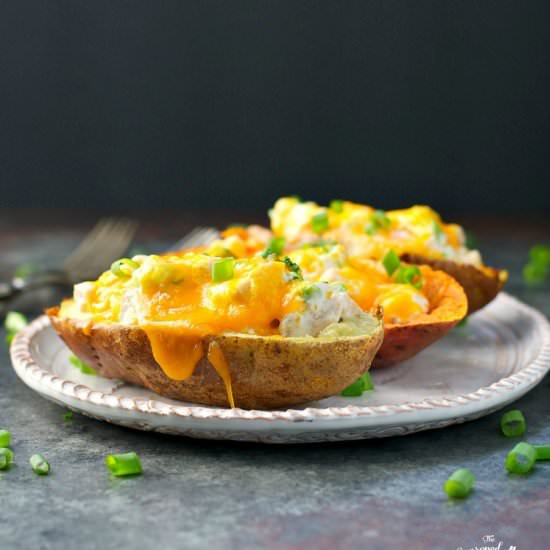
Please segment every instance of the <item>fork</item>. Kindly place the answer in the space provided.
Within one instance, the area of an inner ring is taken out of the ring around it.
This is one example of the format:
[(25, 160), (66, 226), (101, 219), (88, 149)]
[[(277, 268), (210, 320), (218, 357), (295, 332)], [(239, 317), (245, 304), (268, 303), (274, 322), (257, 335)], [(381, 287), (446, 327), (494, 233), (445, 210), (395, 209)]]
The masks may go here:
[(123, 254), (132, 240), (138, 225), (136, 221), (125, 218), (104, 218), (99, 221), (74, 250), (63, 262), (60, 269), (45, 270), (22, 277), (15, 276), (10, 282), (0, 284), (0, 309), (7, 302), (23, 292), (47, 286), (69, 286), (79, 281), (96, 278), (107, 266)]
[(211, 244), (215, 240), (219, 238), (219, 232), (215, 227), (198, 226), (191, 231), (176, 242), (166, 250), (166, 253), (175, 252), (184, 249)]

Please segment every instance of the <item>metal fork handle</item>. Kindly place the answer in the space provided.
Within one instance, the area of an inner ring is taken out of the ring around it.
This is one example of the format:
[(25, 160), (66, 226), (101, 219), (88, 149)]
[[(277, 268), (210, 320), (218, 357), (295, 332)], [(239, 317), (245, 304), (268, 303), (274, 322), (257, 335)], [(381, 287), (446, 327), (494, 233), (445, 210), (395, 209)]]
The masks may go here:
[(23, 278), (15, 277), (9, 282), (4, 282), (0, 283), (0, 301), (3, 302), (9, 301), (24, 291), (37, 289), (49, 286), (68, 286), (72, 284), (65, 272), (60, 270), (46, 270), (44, 271), (31, 274)]

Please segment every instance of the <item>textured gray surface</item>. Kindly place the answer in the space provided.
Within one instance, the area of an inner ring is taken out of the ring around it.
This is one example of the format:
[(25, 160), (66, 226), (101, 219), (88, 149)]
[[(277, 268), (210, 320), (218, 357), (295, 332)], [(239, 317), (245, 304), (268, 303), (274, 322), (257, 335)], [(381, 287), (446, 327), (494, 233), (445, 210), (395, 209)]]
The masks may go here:
[[(75, 415), (73, 421), (63, 421), (63, 409), (38, 397), (18, 380), (10, 365), (5, 344), (0, 353), (0, 426), (12, 430), (16, 464), (10, 471), (0, 473), (1, 516), (0, 549), (121, 548), (272, 548), (283, 549), (324, 548), (415, 549), (434, 548), (452, 550), (490, 544), (481, 538), (493, 534), (503, 549), (548, 549), (550, 537), (550, 464), (540, 464), (530, 477), (507, 476), (503, 469), (503, 457), (515, 442), (498, 434), (499, 413), (464, 425), (398, 438), (326, 445), (274, 446), (200, 441), (132, 431)], [(531, 292), (522, 288), (518, 275), (528, 242), (541, 236), (527, 239), (486, 239), (487, 257), (512, 269), (510, 291), (550, 315), (550, 287)], [(550, 443), (550, 378), (516, 404), (525, 412), (529, 426), (528, 441)], [(29, 234), (25, 239), (0, 238), (0, 259), (26, 257), (25, 252), (44, 254), (44, 242), (53, 254), (61, 255), (72, 237), (65, 229), (58, 235), (53, 229), (49, 236)], [(105, 454), (133, 449), (141, 455), (145, 474), (131, 479), (112, 479), (102, 465)], [(470, 467), (477, 476), (476, 490), (465, 502), (449, 502), (440, 488), (448, 475), (458, 467)], [(35, 452), (42, 452), (52, 464), (51, 476), (39, 478), (28, 468), (28, 457)]]

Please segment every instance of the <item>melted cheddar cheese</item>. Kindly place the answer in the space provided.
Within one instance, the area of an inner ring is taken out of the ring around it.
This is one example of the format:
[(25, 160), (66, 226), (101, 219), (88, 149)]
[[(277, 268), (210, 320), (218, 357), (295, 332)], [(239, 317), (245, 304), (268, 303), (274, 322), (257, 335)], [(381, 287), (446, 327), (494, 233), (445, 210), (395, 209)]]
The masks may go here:
[[(155, 360), (169, 378), (182, 381), (192, 375), (198, 362), (205, 356), (218, 373), (226, 387), (229, 404), (234, 407), (229, 366), (218, 343), (213, 339), (205, 350), (205, 337), (231, 333), (242, 333), (266, 336), (320, 336), (323, 330), (330, 326), (329, 335), (336, 335), (339, 329), (333, 326), (351, 319), (353, 326), (345, 330), (365, 331), (372, 327), (372, 317), (363, 313), (346, 292), (326, 284), (319, 284), (316, 290), (324, 296), (314, 309), (307, 301), (305, 292), (312, 284), (303, 281), (297, 267), (275, 258), (264, 258), (260, 255), (239, 259), (221, 258), (195, 252), (171, 256), (136, 256), (128, 263), (132, 268), (117, 275), (111, 271), (104, 272), (97, 280), (75, 285), (73, 299), (63, 301), (59, 316), (83, 319), (90, 331), (94, 323), (113, 323), (138, 326), (147, 334)], [(231, 269), (221, 277), (215, 275), (215, 263), (230, 261)], [(319, 315), (319, 304), (325, 313)]]
[(345, 287), (353, 300), (365, 311), (369, 311), (380, 305), (384, 307), (384, 320), (386, 324), (393, 323), (399, 324), (413, 321), (415, 317), (428, 312), (430, 307), (429, 300), (422, 294), (422, 289), (418, 289), (408, 284), (395, 283), (379, 262), (364, 259), (360, 262), (352, 263), (347, 257), (343, 246), (338, 244), (325, 244), (321, 246), (308, 246), (289, 252), (289, 256), (300, 265), (306, 280), (316, 281), (339, 282)]
[[(461, 227), (455, 224), (444, 224), (438, 213), (427, 206), (414, 206), (410, 208), (383, 212), (369, 206), (343, 201), (337, 210), (320, 206), (313, 202), (300, 202), (298, 199), (287, 197), (278, 200), (270, 211), (271, 227), (274, 234), (285, 237), (289, 245), (298, 245), (323, 238), (341, 243), (345, 246), (350, 257), (362, 257), (381, 259), (391, 247), (400, 255), (407, 254), (416, 254), (433, 258), (449, 258), (476, 265), (481, 265), (481, 258), (478, 251), (466, 249), (464, 232)], [(326, 222), (320, 230), (315, 228), (314, 217), (325, 216)]]

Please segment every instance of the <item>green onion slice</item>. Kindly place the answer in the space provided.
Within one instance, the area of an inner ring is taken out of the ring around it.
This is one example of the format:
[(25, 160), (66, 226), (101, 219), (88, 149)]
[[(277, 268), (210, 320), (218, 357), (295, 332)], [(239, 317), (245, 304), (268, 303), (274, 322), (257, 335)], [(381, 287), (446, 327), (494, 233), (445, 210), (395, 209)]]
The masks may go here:
[(399, 268), (401, 263), (399, 257), (393, 249), (390, 249), (383, 258), (382, 263), (388, 275), (392, 276), (395, 271)]
[(315, 233), (319, 234), (325, 231), (329, 228), (329, 223), (328, 216), (327, 212), (321, 212), (311, 217), (311, 225), (312, 229)]
[(7, 468), (13, 463), (14, 455), (13, 451), (11, 449), (7, 448), (0, 448), (0, 470), (6, 469)]
[(304, 301), (308, 301), (309, 300), (316, 294), (320, 293), (321, 291), (319, 287), (314, 285), (311, 285), (306, 287), (302, 290), (301, 295)]
[(4, 429), (0, 430), (0, 447), (7, 447), (10, 445), (11, 441), (11, 433), (7, 430)]
[(288, 271), (293, 275), (292, 280), (303, 280), (302, 272), (300, 267), (297, 263), (293, 261), (288, 256), (284, 256), (283, 261)]
[(138, 455), (134, 452), (127, 452), (129, 453), (117, 454), (111, 454), (106, 456), (105, 461), (107, 467), (113, 475), (117, 476), (136, 475), (142, 473), (142, 466)]
[(408, 266), (404, 267), (400, 267), (397, 273), (396, 278), (396, 282), (402, 284), (409, 284), (418, 289), (422, 288), (423, 285), (422, 274), (418, 266)]
[(333, 212), (338, 213), (342, 213), (344, 208), (344, 202), (341, 200), (332, 200), (329, 207)]
[(266, 258), (271, 255), (280, 256), (283, 252), (286, 242), (284, 237), (275, 237), (270, 240), (266, 249), (262, 252), (262, 257)]
[(529, 255), (530, 261), (536, 264), (541, 265), (550, 266), (550, 246), (539, 244), (530, 248)]
[(543, 283), (546, 279), (548, 275), (548, 267), (542, 264), (532, 263), (534, 262), (528, 262), (523, 268), (522, 274), (524, 281), (528, 284), (538, 284)]
[(128, 258), (124, 258), (114, 261), (111, 266), (111, 270), (113, 274), (121, 278), (129, 278), (134, 270), (140, 266), (140, 264)]
[(65, 421), (69, 421), (73, 419), (73, 413), (72, 411), (68, 411), (63, 414), (63, 418)]
[(369, 372), (366, 372), (358, 378), (355, 382), (343, 390), (341, 393), (342, 396), (350, 397), (354, 397), (361, 396), (365, 391), (369, 391), (374, 389), (374, 385)]
[(534, 447), (536, 451), (536, 460), (550, 460), (550, 445), (535, 445)]
[(83, 361), (75, 355), (71, 355), (68, 360), (78, 369), (84, 374), (91, 375), (97, 375), (96, 370), (88, 365)]
[(524, 434), (526, 430), (526, 424), (524, 416), (522, 412), (518, 410), (512, 410), (503, 414), (501, 418), (501, 430), (503, 434), (507, 437), (513, 437), (520, 436)]
[(472, 471), (466, 468), (462, 468), (455, 471), (444, 483), (444, 490), (449, 497), (458, 498), (465, 498), (472, 490), (475, 484), (475, 477)]
[(211, 278), (213, 282), (222, 282), (233, 278), (234, 272), (234, 258), (225, 258), (216, 260), (212, 263), (211, 268)]
[(4, 326), (7, 333), (15, 334), (24, 328), (28, 323), (27, 318), (22, 314), (18, 312), (14, 311), (9, 311), (6, 315)]
[(43, 456), (39, 454), (35, 454), (30, 457), (29, 461), (32, 468), (35, 473), (39, 475), (47, 475), (50, 471), (50, 467), (49, 463), (45, 460)]
[(374, 211), (365, 227), (365, 232), (370, 235), (374, 235), (381, 229), (386, 229), (390, 227), (391, 223), (390, 219), (382, 209)]
[(526, 442), (522, 442), (517, 444), (507, 456), (505, 462), (505, 467), (510, 473), (525, 474), (530, 472), (533, 468), (537, 459), (537, 451), (533, 446)]

